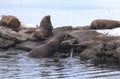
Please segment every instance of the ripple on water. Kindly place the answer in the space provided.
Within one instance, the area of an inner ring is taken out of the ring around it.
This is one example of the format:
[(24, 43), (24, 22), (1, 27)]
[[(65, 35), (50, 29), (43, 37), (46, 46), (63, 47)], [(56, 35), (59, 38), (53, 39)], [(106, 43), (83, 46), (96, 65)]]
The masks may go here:
[(90, 79), (88, 78), (93, 79), (110, 79), (112, 78), (119, 79), (120, 75), (119, 66), (118, 68), (108, 67), (108, 65), (100, 66), (94, 66), (94, 65), (89, 63), (85, 63), (78, 58), (79, 57), (73, 58), (59, 59), (56, 62), (54, 58), (44, 58), (36, 59), (28, 57), (28, 52), (17, 50), (10, 50), (8, 51), (1, 51), (0, 54), (0, 79), (33, 79), (62, 79), (60, 78), (65, 79)]

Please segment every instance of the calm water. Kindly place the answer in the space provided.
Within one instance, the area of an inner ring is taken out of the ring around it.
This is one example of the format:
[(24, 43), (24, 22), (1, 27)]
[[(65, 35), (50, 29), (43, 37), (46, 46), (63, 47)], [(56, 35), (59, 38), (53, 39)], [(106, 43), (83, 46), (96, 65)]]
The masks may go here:
[(28, 52), (26, 52), (18, 50), (10, 50), (6, 51), (1, 51), (0, 54), (0, 79), (112, 79), (119, 79), (120, 75), (119, 66), (110, 66), (106, 65), (102, 66), (93, 66), (95, 65), (88, 63), (90, 62), (84, 62), (80, 60), (81, 59), (77, 57), (71, 58), (59, 59), (59, 61), (55, 61), (55, 59), (53, 58), (48, 58), (34, 59), (27, 56), (28, 54)]

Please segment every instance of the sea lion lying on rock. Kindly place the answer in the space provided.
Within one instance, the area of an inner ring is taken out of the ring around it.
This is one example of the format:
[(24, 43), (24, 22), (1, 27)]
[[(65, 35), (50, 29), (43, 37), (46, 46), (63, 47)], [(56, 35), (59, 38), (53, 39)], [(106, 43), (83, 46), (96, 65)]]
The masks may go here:
[(98, 19), (93, 21), (92, 22), (90, 26), (91, 29), (111, 29), (115, 28), (120, 27), (120, 21), (110, 20), (102, 19)]
[(40, 25), (35, 31), (34, 36), (40, 39), (44, 39), (45, 38), (53, 35), (53, 31), (52, 33), (53, 27), (50, 20), (50, 16), (48, 16), (50, 15), (46, 16), (41, 20)]
[(58, 49), (60, 45), (60, 44), (63, 40), (66, 35), (65, 33), (60, 33), (58, 34), (53, 37), (47, 42), (46, 43), (35, 48), (30, 51), (29, 56), (31, 57), (35, 57), (33, 58), (37, 57), (35, 58), (44, 57), (48, 57), (53, 56), (53, 55)]
[(0, 25), (3, 25), (8, 27), (14, 30), (14, 31), (18, 31), (20, 27), (20, 22), (18, 18), (14, 16), (10, 15), (6, 15), (8, 16), (2, 16), (0, 23)]

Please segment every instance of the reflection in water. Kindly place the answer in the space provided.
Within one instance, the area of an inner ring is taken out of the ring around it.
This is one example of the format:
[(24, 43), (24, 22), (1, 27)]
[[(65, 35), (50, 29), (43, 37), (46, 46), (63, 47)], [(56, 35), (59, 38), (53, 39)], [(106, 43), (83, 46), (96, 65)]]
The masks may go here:
[(24, 51), (16, 50), (13, 51), (11, 50), (7, 51), (1, 51), (0, 54), (0, 79), (33, 79), (57, 79), (61, 78), (66, 79), (84, 79), (88, 78), (95, 79), (106, 79), (112, 78), (119, 79), (120, 75), (119, 66), (114, 66), (116, 65), (111, 66), (107, 65), (99, 66), (94, 66), (94, 65), (87, 62), (80, 61), (80, 59), (76, 57), (74, 58), (58, 59), (57, 62), (55, 58), (46, 58), (34, 59), (27, 56), (28, 53)]

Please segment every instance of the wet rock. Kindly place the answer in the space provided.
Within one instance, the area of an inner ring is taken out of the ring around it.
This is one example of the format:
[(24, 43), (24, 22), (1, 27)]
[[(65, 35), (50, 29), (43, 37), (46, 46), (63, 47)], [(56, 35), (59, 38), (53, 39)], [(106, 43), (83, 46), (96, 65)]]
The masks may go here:
[(95, 32), (97, 31), (91, 30), (76, 30), (69, 33), (69, 35), (70, 35), (75, 38), (76, 38), (79, 43), (86, 41), (90, 41), (93, 40), (98, 37), (103, 36), (102, 34)]
[(118, 62), (118, 57), (119, 59), (118, 53), (115, 52), (116, 46), (114, 44), (110, 44), (102, 42), (96, 43), (95, 42), (93, 43), (89, 46), (82, 52), (80, 53), (80, 57), (83, 59), (87, 59), (85, 60), (91, 59), (95, 62), (93, 63), (100, 63), (98, 64), (103, 63), (112, 63), (113, 60), (114, 62), (113, 63), (117, 62), (116, 63)]
[(16, 40), (16, 42), (22, 42), (26, 41), (30, 39), (32, 39), (32, 34), (27, 34), (22, 32), (18, 32), (20, 33), (17, 33), (15, 38)]
[(120, 48), (119, 46), (116, 50), (116, 52), (120, 53)]
[(11, 40), (15, 40), (15, 38), (17, 33), (11, 29), (9, 28), (0, 26), (0, 37)]
[(118, 61), (120, 64), (120, 48), (119, 46), (116, 50), (115, 48), (115, 52), (113, 53), (113, 57), (119, 60)]
[(71, 39), (67, 40), (62, 41), (62, 43), (61, 43), (58, 51), (61, 52), (67, 53), (70, 52), (71, 48), (72, 48), (74, 43), (75, 43), (75, 39)]
[(80, 55), (81, 59), (85, 60), (92, 59), (96, 58), (96, 54), (101, 52), (101, 51), (103, 44), (103, 43), (96, 41), (98, 42), (95, 41), (91, 41), (93, 42), (89, 42), (85, 45), (87, 45), (86, 48), (87, 49), (82, 50), (84, 51), (80, 53)]
[(33, 32), (37, 29), (35, 28), (22, 28), (19, 32), (29, 34), (35, 33)]
[(64, 49), (69, 48), (73, 46), (73, 43), (74, 45), (76, 40), (74, 39), (69, 39), (71, 40), (66, 40), (62, 41), (61, 46), (61, 50), (63, 48)]
[(61, 58), (65, 58), (70, 57), (70, 53), (66, 53), (62, 52), (61, 53), (57, 52), (54, 54), (54, 57)]
[(14, 46), (15, 42), (11, 40), (3, 39), (5, 38), (0, 38), (0, 48), (7, 48), (13, 46)]
[[(102, 49), (102, 52), (105, 54), (101, 55), (104, 57), (104, 61), (110, 62), (113, 61), (114, 60), (113, 64), (115, 62), (117, 62), (118, 64), (120, 57), (119, 49), (120, 41), (119, 43), (120, 39), (115, 39), (109, 42), (105, 43)], [(111, 59), (113, 60), (110, 61), (110, 58)], [(108, 58), (109, 60), (109, 61), (108, 61)]]
[(21, 31), (20, 32), (16, 32), (9, 28), (0, 26), (0, 37), (3, 38), (14, 41), (18, 42), (22, 42), (27, 41), (30, 37), (31, 39), (31, 35), (29, 34), (27, 34)]
[(45, 42), (41, 42), (29, 41), (25, 41), (27, 42), (23, 42), (17, 45), (16, 44), (16, 48), (23, 50), (29, 51), (38, 46), (39, 46)]

